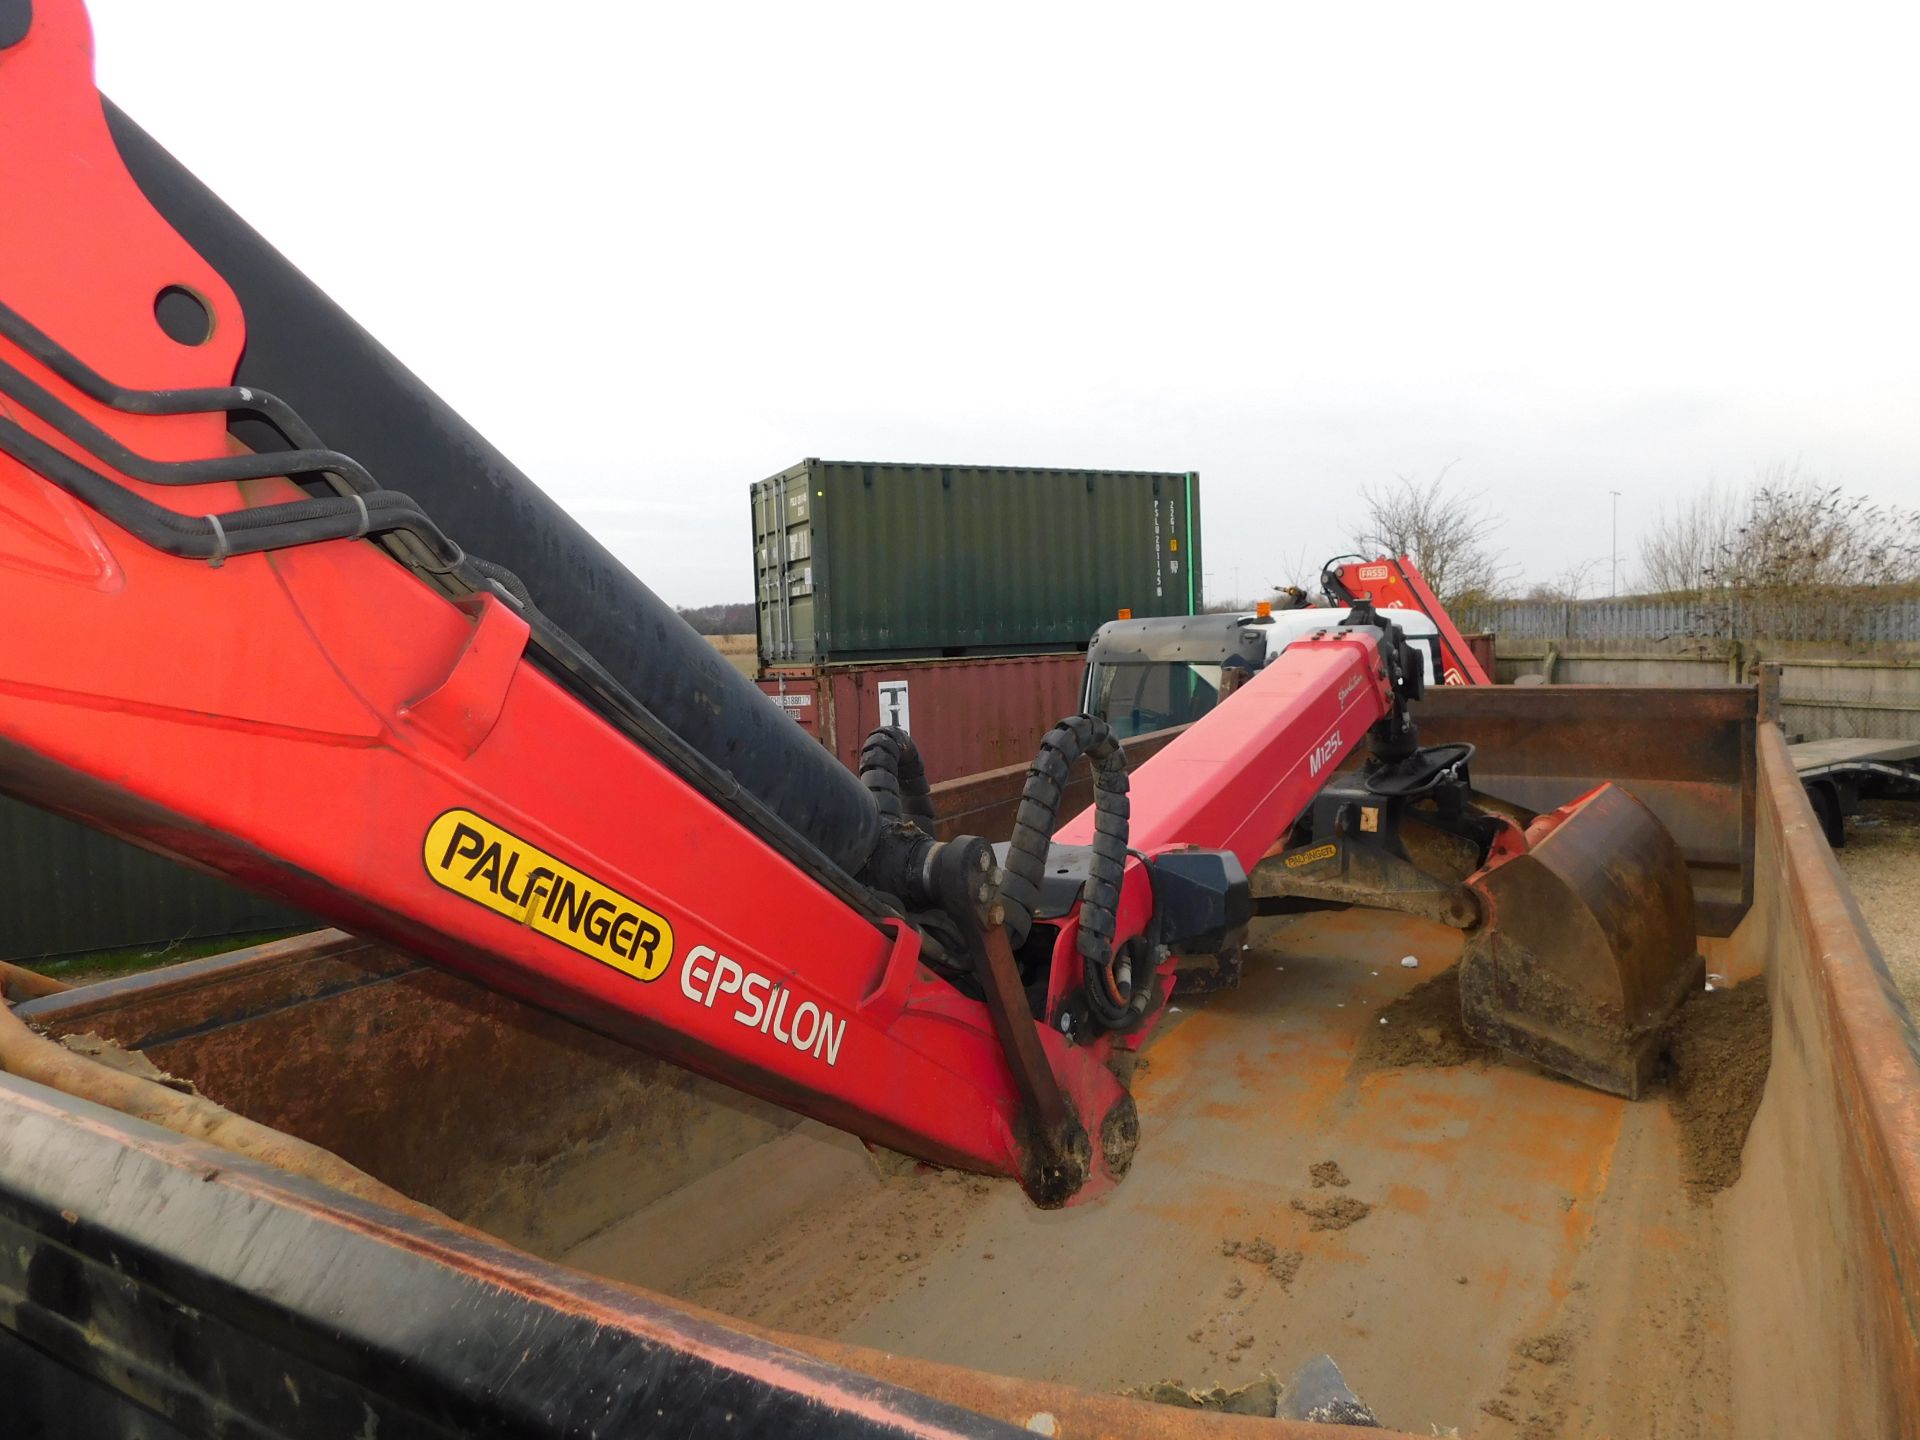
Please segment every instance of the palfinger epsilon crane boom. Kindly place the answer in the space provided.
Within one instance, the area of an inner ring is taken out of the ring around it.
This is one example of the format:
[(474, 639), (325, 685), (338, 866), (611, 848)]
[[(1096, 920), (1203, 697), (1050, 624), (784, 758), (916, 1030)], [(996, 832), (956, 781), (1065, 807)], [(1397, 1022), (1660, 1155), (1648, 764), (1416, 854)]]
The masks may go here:
[[(0, 788), (290, 901), (748, 1091), (928, 1161), (1017, 1177), (1042, 1205), (1087, 1198), (1124, 1175), (1138, 1132), (1120, 1061), (1164, 1011), (1182, 956), (1229, 946), (1265, 857), (1313, 856), (1294, 870), (1363, 903), (1433, 904), (1468, 932), (1468, 1023), (1570, 1074), (1632, 1094), (1644, 1078), (1659, 1025), (1696, 968), (1685, 873), (1659, 824), (1611, 786), (1528, 828), (1471, 806), (1465, 753), (1419, 749), (1409, 708), (1419, 691), (1398, 630), (1362, 604), (1345, 625), (1309, 636), (1129, 779), (1120, 744), (1086, 716), (1065, 721), (1043, 744), (1012, 841), (934, 840), (910, 739), (877, 732), (861, 783), (838, 768), (484, 441), (95, 91), (79, 0), (0, 1), (0, 428)], [(1413, 902), (1399, 877), (1401, 824), (1436, 827), (1472, 853)], [(1066, 770), (1084, 756), (1098, 773), (1100, 802), (1051, 838)], [(528, 398), (571, 416), (596, 397), (578, 376), (537, 375)], [(1537, 918), (1546, 891), (1573, 908), (1582, 940), (1562, 943)]]

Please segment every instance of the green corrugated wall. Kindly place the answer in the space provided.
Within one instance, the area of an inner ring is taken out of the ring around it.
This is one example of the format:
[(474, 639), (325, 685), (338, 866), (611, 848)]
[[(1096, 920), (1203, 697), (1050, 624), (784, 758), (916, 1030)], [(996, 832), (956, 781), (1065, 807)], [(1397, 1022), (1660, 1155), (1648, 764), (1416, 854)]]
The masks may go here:
[(19, 960), (298, 927), (323, 923), (180, 864), (11, 798), (0, 797), (0, 958)]

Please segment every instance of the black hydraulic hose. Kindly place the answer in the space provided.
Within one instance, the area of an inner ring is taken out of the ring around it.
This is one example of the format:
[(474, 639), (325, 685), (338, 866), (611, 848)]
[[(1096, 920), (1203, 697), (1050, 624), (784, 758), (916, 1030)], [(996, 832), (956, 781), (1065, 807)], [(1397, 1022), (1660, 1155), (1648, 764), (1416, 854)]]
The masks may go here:
[(897, 726), (881, 726), (870, 732), (863, 745), (860, 758), (860, 780), (872, 796), (882, 819), (906, 819), (928, 836), (933, 834), (935, 819), (924, 764), (908, 732)]
[(325, 450), (318, 436), (287, 403), (267, 391), (252, 387), (236, 386), (146, 390), (124, 387), (109, 381), (6, 304), (0, 302), (0, 335), (86, 396), (122, 413), (161, 416), (234, 411), (253, 414), (270, 423), (299, 450)]
[(1103, 1029), (1120, 1029), (1134, 1022), (1145, 1007), (1135, 1003), (1150, 982), (1150, 972), (1140, 977), (1115, 973), (1113, 946), (1119, 897), (1127, 852), (1130, 814), (1125, 750), (1104, 720), (1083, 713), (1061, 721), (1044, 739), (1028, 774), (1017, 813), (1000, 895), (1017, 936), (1023, 935), (1036, 906), (1062, 796), (1074, 764), (1084, 756), (1093, 766), (1096, 797), (1095, 834), (1088, 877), (1082, 889), (1077, 947), (1084, 966), (1086, 1000), (1092, 1017)]
[[(134, 478), (157, 485), (181, 485), (311, 474), (328, 476), (338, 494), (372, 494), (380, 488), (369, 472), (351, 457), (323, 446), (316, 432), (285, 402), (269, 392), (246, 386), (210, 387), (153, 391), (122, 386), (106, 379), (15, 311), (0, 302), (0, 333), (80, 392), (122, 413), (165, 416), (202, 413), (251, 414), (267, 422), (291, 448), (270, 460), (260, 455), (218, 456), (183, 462), (158, 462), (134, 452), (11, 366), (0, 365), (0, 393), (7, 394), (95, 456)], [(398, 561), (416, 568), (434, 570), (432, 549), (403, 531), (393, 531), (385, 541)]]
[(135, 452), (10, 365), (0, 364), (0, 393), (7, 396), (117, 470), (144, 483), (171, 486), (258, 479), (287, 475), (321, 474), (332, 477), (341, 493), (373, 493), (380, 488), (374, 478), (353, 458), (324, 448), (218, 456), (179, 462), (158, 461)]
[(506, 568), (471, 554), (467, 559), (468, 565), (479, 575), (499, 588), (523, 610), (532, 612), (534, 603), (530, 592), (514, 573)]
[(0, 450), (49, 480), (156, 549), (175, 556), (220, 562), (229, 556), (339, 539), (402, 531), (421, 542), (434, 562), (428, 567), (441, 575), (455, 571), (465, 560), (463, 553), (407, 495), (392, 491), (342, 497), (316, 498), (201, 516), (185, 515), (149, 501), (41, 440), (11, 420), (0, 418)]
[(1336, 604), (1352, 605), (1354, 597), (1340, 580), (1334, 568), (1342, 560), (1359, 560), (1364, 562), (1368, 557), (1351, 552), (1330, 558), (1322, 564), (1320, 577), (1322, 590), (1328, 600)]
[[(324, 475), (341, 496), (379, 494), (379, 483), (356, 459), (322, 445), (316, 433), (283, 401), (266, 391), (240, 386), (158, 391), (137, 390), (111, 383), (10, 308), (0, 302), (0, 333), (87, 395), (112, 408), (135, 414), (252, 413), (267, 421), (293, 449), (170, 462), (157, 461), (130, 449), (12, 366), (0, 364), (0, 391), (96, 457), (135, 479), (165, 487), (302, 475)], [(397, 559), (413, 567), (441, 573), (435, 562), (436, 547), (421, 542), (409, 528), (383, 531)], [(525, 587), (504, 567), (486, 566), (487, 577), (524, 608), (532, 602)]]

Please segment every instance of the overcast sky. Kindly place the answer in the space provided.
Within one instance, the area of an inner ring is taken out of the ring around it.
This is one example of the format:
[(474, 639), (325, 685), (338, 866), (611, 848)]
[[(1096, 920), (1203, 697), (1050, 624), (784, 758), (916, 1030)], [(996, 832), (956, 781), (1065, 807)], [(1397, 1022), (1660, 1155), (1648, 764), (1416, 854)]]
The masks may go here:
[[(93, 0), (100, 86), (666, 596), (684, 605), (751, 597), (746, 485), (803, 457), (1199, 470), (1209, 591), (1251, 593), (1348, 544), (1363, 484), (1451, 471), (1505, 517), (1497, 540), (1531, 580), (1595, 559), (1604, 593), (1614, 488), (1626, 571), (1663, 497), (1790, 459), (1884, 501), (1920, 506), (1920, 259), (1915, 7), (1441, 6), (502, 4)], [(553, 404), (556, 382), (587, 377), (614, 402), (606, 414)]]

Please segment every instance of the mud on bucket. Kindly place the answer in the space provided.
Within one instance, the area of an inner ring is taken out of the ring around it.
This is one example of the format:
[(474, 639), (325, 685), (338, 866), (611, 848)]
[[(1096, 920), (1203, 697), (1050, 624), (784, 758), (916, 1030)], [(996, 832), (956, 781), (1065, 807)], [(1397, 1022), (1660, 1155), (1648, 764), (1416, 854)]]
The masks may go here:
[(1482, 921), (1469, 934), (1459, 967), (1464, 1027), (1471, 1036), (1602, 1090), (1637, 1100), (1652, 1079), (1665, 1034), (1685, 996), (1703, 984), (1704, 964), (1697, 947), (1692, 890), (1685, 862), (1670, 833), (1641, 802), (1611, 782), (1529, 825), (1527, 851), (1492, 863), (1467, 881), (1482, 902)]

